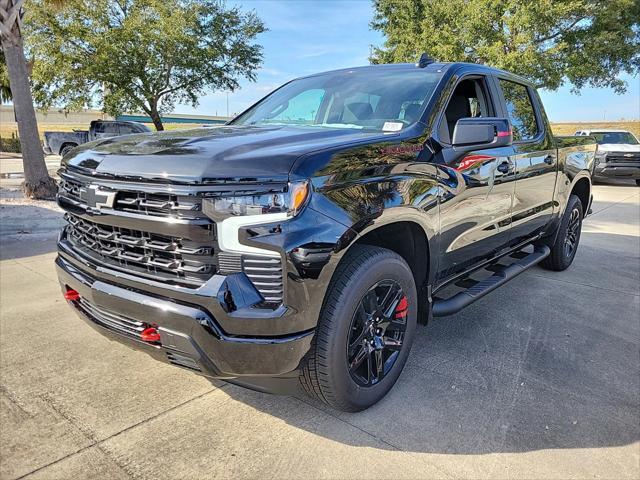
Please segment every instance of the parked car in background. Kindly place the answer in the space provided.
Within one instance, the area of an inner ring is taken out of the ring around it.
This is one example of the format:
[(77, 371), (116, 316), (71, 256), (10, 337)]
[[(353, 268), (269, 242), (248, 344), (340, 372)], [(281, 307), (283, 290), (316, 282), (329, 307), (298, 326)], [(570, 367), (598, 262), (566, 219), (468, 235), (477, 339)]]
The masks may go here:
[(95, 120), (90, 123), (89, 130), (75, 130), (71, 132), (49, 132), (45, 131), (43, 148), (46, 154), (57, 154), (63, 156), (67, 154), (70, 150), (80, 145), (98, 139), (138, 133), (152, 132), (147, 126), (141, 123), (130, 121), (117, 121)]
[(636, 185), (640, 186), (640, 142), (631, 132), (623, 130), (603, 129), (587, 129), (577, 131), (574, 135), (581, 136), (590, 136), (595, 137), (598, 147), (596, 155), (595, 164), (594, 178), (616, 178), (631, 179), (635, 180)]
[[(132, 136), (112, 141), (96, 141), (77, 148), (62, 160), (58, 201), (68, 223), (59, 239), (56, 266), (64, 298), (89, 325), (108, 337), (144, 351), (159, 360), (211, 377), (265, 391), (288, 392), (300, 387), (337, 410), (358, 411), (373, 405), (393, 387), (405, 363), (419, 323), (426, 323), (431, 316), (451, 316), (536, 264), (558, 272), (571, 266), (579, 244), (582, 221), (591, 203), (591, 175), (596, 147), (592, 137), (554, 137), (536, 89), (529, 81), (507, 72), (476, 64), (436, 63), (423, 56), (419, 64), (378, 65), (327, 72), (293, 80), (270, 94), (224, 126)], [(531, 287), (525, 292), (531, 301), (543, 301)], [(523, 302), (506, 294), (502, 302)], [(580, 302), (567, 293), (565, 302)]]

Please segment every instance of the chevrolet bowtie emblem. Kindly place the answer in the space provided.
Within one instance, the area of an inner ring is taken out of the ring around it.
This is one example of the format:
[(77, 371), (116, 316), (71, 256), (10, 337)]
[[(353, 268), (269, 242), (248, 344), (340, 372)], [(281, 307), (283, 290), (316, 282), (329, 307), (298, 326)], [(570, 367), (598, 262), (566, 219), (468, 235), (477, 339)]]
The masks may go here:
[(627, 153), (623, 155), (625, 156), (623, 157), (632, 157), (635, 155), (631, 153)]
[(99, 186), (92, 185), (88, 187), (80, 189), (80, 197), (86, 204), (88, 209), (98, 211), (103, 207), (112, 208), (114, 204), (116, 192), (101, 189)]

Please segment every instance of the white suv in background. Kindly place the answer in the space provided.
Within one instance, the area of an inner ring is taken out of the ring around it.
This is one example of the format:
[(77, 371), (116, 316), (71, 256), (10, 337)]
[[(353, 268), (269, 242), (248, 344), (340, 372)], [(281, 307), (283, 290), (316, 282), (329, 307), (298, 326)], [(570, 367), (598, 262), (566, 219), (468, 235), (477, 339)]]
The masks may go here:
[(595, 159), (595, 163), (594, 180), (598, 178), (610, 178), (635, 179), (636, 185), (640, 186), (640, 142), (631, 132), (623, 130), (603, 129), (587, 129), (574, 132), (576, 136), (594, 136), (598, 144), (598, 148)]

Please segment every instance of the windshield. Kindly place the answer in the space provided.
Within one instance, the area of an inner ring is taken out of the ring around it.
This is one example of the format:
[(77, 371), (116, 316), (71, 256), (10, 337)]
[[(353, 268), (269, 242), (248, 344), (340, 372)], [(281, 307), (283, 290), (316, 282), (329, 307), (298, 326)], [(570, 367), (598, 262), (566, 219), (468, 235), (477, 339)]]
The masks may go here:
[(433, 73), (422, 70), (383, 70), (367, 69), (331, 73), (294, 80), (271, 94), (230, 123), (244, 125), (283, 125), (334, 128), (371, 129), (380, 131), (397, 132), (419, 120), (425, 104), (441, 77), (441, 73)]
[(591, 132), (591, 136), (595, 137), (596, 141), (599, 145), (606, 144), (629, 144), (634, 145), (638, 144), (638, 140), (629, 132), (622, 132)]

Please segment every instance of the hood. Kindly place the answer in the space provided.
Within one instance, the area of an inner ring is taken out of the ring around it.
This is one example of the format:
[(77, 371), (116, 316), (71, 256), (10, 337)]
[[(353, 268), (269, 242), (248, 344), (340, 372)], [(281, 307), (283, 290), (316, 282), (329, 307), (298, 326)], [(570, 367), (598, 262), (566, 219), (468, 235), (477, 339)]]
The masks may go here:
[(598, 152), (640, 152), (640, 144), (633, 145), (631, 144), (599, 144), (597, 148)]
[(265, 179), (281, 180), (286, 179), (297, 158), (304, 154), (323, 149), (388, 137), (378, 132), (364, 132), (360, 130), (280, 126), (257, 127), (228, 125), (217, 127), (124, 136), (100, 140), (82, 145), (62, 160), (63, 166), (79, 168), (92, 174), (113, 177), (142, 179), (169, 182), (197, 183), (231, 179)]

